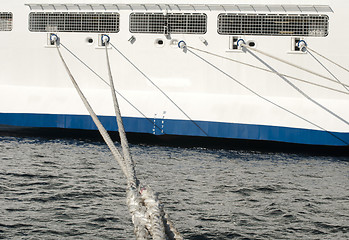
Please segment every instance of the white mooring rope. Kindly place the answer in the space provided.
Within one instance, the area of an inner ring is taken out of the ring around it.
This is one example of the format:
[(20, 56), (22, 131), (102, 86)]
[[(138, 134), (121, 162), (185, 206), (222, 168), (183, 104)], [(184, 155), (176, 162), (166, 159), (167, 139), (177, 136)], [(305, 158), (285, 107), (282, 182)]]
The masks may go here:
[(328, 68), (318, 59), (314, 56), (310, 50), (310, 49), (307, 48), (307, 46), (303, 47), (306, 49), (308, 54), (317, 62), (333, 77), (336, 81), (340, 84), (349, 92), (349, 90), (346, 85), (335, 76), (332, 72), (332, 71), (328, 70), (330, 69)]
[[(287, 83), (298, 92), (307, 99), (327, 112), (339, 120), (348, 125), (349, 125), (349, 122), (345, 119), (335, 113), (323, 105), (316, 101), (290, 81), (279, 73), (278, 71), (268, 64), (263, 60), (256, 55), (251, 51), (250, 50), (251, 48), (244, 43), (241, 44), (241, 45), (243, 49), (254, 57), (268, 68), (276, 74), (283, 80)], [(256, 51), (264, 55), (269, 56), (269, 54), (264, 52), (260, 50)], [(281, 60), (279, 60), (283, 62), (285, 61)], [(277, 59), (278, 61), (278, 58), (274, 58)]]
[[(59, 46), (61, 46), (85, 67), (92, 73), (97, 77), (104, 83), (108, 86), (110, 87), (110, 84), (105, 80), (85, 62), (79, 57), (74, 53), (66, 46), (61, 42), (60, 41)], [(155, 123), (154, 123), (152, 119), (150, 119), (138, 108), (133, 104), (122, 94), (116, 90), (116, 93), (123, 99), (133, 108), (141, 115), (150, 123), (165, 134), (167, 133), (159, 126)]]
[[(192, 49), (206, 54), (220, 58), (233, 62), (246, 66), (257, 69), (263, 71), (275, 74), (274, 72), (265, 68), (259, 67), (255, 65), (244, 62), (234, 59), (217, 54), (204, 50), (187, 45), (186, 47), (189, 49)], [(332, 88), (316, 83), (312, 82), (302, 79), (292, 76), (282, 73), (279, 74), (281, 75), (294, 80), (319, 87), (333, 91), (348, 95), (349, 93), (349, 92), (336, 89)], [(325, 79), (327, 80), (336, 83), (338, 83), (338, 81), (329, 79)], [(349, 85), (342, 83), (343, 86), (349, 87)]]
[(178, 45), (179, 48), (189, 52), (206, 63), (232, 80), (253, 94), (271, 104), (286, 112), (287, 112), (296, 117), (326, 132), (333, 137), (347, 145), (349, 144), (349, 143), (342, 139), (334, 133), (331, 132), (311, 121), (280, 105), (272, 101), (265, 97), (264, 97), (235, 78), (217, 66), (201, 56), (190, 49), (193, 47), (187, 47), (186, 43), (184, 41), (180, 41)]
[(134, 163), (131, 156), (129, 149), (128, 143), (123, 123), (121, 116), (121, 113), (115, 91), (114, 83), (112, 75), (111, 70), (108, 52), (108, 42), (104, 40), (105, 44), (106, 56), (108, 71), (110, 87), (111, 92), (113, 100), (114, 109), (115, 111), (120, 140), (123, 152), (124, 162), (130, 176), (129, 183), (133, 188), (136, 188), (137, 184), (137, 180), (135, 171), (134, 167)]
[(141, 74), (157, 89), (173, 104), (176, 108), (180, 111), (197, 127), (205, 136), (209, 136), (207, 132), (195, 121), (177, 104), (176, 104), (172, 98), (170, 98), (168, 94), (167, 94), (157, 85), (142, 71), (128, 58), (114, 45), (110, 42), (109, 44), (127, 61)]
[[(140, 192), (141, 200), (135, 190), (131, 186), (128, 190), (129, 201), (127, 201), (130, 207), (129, 208), (134, 220), (135, 230), (136, 235), (141, 239), (145, 236), (146, 232), (143, 227), (146, 227), (150, 233), (153, 239), (169, 239), (165, 232), (167, 225), (166, 223), (164, 227), (164, 213), (163, 208), (156, 196), (153, 193), (149, 187), (143, 188)], [(129, 149), (128, 142), (126, 136), (116, 95), (115, 90), (113, 79), (111, 71), (110, 62), (108, 52), (109, 37), (108, 40), (104, 41), (105, 45), (107, 62), (111, 89), (117, 121), (121, 143), (124, 155), (125, 164), (129, 169), (129, 171), (134, 173), (133, 184), (138, 187), (139, 185), (138, 181), (135, 175), (134, 165)], [(171, 236), (178, 235), (178, 232), (173, 228), (174, 234), (169, 235)], [(143, 210), (142, 206), (146, 206), (146, 211)], [(144, 219), (148, 219), (151, 221), (144, 221)]]
[(173, 226), (165, 212), (162, 205), (156, 196), (149, 187), (141, 188), (137, 179), (133, 161), (130, 152), (123, 124), (117, 99), (115, 93), (114, 85), (110, 65), (107, 48), (106, 45), (106, 53), (111, 90), (113, 95), (114, 108), (116, 113), (117, 120), (123, 153), (123, 157), (114, 144), (106, 130), (103, 126), (86, 98), (79, 87), (68, 67), (58, 47), (58, 38), (57, 36), (53, 38), (56, 44), (56, 48), (64, 66), (74, 86), (102, 136), (127, 179), (127, 199), (126, 201), (130, 211), (134, 225), (134, 230), (137, 240), (146, 240), (150, 239), (159, 240), (181, 240), (183, 239), (177, 230)]
[(349, 69), (341, 65), (326, 57), (318, 52), (314, 50), (308, 46), (306, 48), (311, 51), (323, 58), (337, 66), (348, 72), (349, 72)]
[(329, 80), (334, 81), (334, 80), (330, 78), (313, 71), (305, 68), (296, 64), (292, 63), (288, 61), (272, 55), (270, 54), (255, 48), (253, 48), (245, 44), (241, 44), (241, 46), (242, 46), (249, 50), (257, 52), (271, 58), (281, 62), (288, 65), (304, 71), (316, 76)]

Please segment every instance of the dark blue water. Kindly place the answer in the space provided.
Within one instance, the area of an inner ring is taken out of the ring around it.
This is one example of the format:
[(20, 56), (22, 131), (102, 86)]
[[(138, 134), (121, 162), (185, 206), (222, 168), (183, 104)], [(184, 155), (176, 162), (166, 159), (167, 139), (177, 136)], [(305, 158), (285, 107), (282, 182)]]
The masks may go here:
[[(138, 178), (160, 193), (160, 198), (174, 223), (185, 239), (349, 239), (349, 161), (347, 157), (316, 157), (292, 154), (272, 153), (263, 153), (247, 151), (192, 149), (152, 146), (131, 145), (131, 150), (135, 159)], [(0, 239), (134, 239), (132, 222), (125, 203), (125, 181), (121, 172), (106, 146), (102, 143), (74, 140), (49, 140), (33, 138), (0, 137)]]

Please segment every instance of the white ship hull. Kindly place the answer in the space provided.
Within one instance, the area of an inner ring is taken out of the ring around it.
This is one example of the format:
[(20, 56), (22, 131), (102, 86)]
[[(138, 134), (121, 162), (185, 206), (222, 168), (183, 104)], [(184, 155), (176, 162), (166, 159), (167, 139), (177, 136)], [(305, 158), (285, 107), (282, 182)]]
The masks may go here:
[[(74, 5), (65, 5), (58, 0), (54, 3), (40, 0), (33, 3), (29, 1), (17, 1), (0, 4), (0, 13), (12, 13), (11, 30), (0, 31), (0, 125), (31, 127), (82, 129), (92, 130), (96, 128), (73, 87), (60, 59), (55, 45), (51, 45), (50, 34), (56, 34), (59, 38), (61, 51), (82, 90), (108, 130), (117, 130), (115, 121), (113, 104), (109, 86), (100, 79), (108, 80), (105, 46), (101, 46), (101, 34), (108, 34), (110, 41), (117, 49), (108, 48), (115, 83), (119, 96), (120, 106), (127, 132), (161, 135), (194, 136), (250, 140), (272, 141), (313, 145), (349, 146), (349, 97), (348, 92), (349, 72), (333, 63), (349, 68), (349, 48), (345, 42), (349, 35), (345, 29), (349, 18), (347, 14), (349, 3), (339, 0), (335, 1), (315, 0), (304, 5), (303, 1), (223, 1), (219, 5), (208, 2), (188, 4), (181, 1), (171, 5), (162, 0), (158, 5), (136, 2), (128, 5), (109, 0), (96, 4), (92, 1), (76, 1)], [(308, 35), (294, 35), (280, 31), (281, 35), (221, 34), (217, 19), (219, 14), (284, 15), (319, 15), (328, 17), (328, 31), (325, 35), (321, 32)], [(119, 32), (93, 32), (61, 31), (52, 27), (46, 31), (32, 30), (30, 14), (79, 13), (102, 13), (114, 13), (119, 15)], [(171, 28), (163, 33), (130, 32), (130, 17), (132, 13), (193, 14), (204, 14), (207, 20), (205, 33), (173, 33)], [(329, 61), (313, 53), (316, 59), (310, 53), (296, 50), (296, 39), (305, 41), (308, 46), (334, 62)], [(236, 38), (243, 39), (245, 43), (254, 42), (248, 52), (233, 46)], [(294, 67), (255, 51), (254, 49), (293, 63), (300, 68)], [(270, 68), (287, 77), (255, 68)], [(184, 41), (187, 47), (183, 50), (177, 46), (180, 41)], [(301, 68), (314, 72), (318, 75), (305, 72)], [(259, 56), (259, 60), (249, 52)], [(304, 80), (314, 84), (299, 81)]]

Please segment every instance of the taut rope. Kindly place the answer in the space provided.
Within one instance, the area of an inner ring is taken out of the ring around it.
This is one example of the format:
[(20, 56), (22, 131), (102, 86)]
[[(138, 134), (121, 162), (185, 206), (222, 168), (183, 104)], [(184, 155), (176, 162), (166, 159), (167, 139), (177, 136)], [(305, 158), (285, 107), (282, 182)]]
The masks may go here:
[(92, 118), (104, 140), (111, 151), (114, 157), (120, 166), (127, 180), (127, 205), (132, 216), (132, 220), (134, 224), (134, 230), (137, 240), (145, 240), (149, 239), (158, 240), (181, 240), (183, 239), (170, 221), (165, 213), (162, 205), (156, 196), (149, 187), (145, 188), (146, 187), (141, 188), (137, 178), (133, 161), (131, 157), (118, 103), (115, 93), (115, 90), (110, 65), (107, 47), (108, 41), (104, 41), (106, 48), (106, 55), (108, 67), (108, 71), (111, 89), (120, 137), (123, 150), (123, 157), (119, 152), (106, 130), (101, 123), (75, 80), (62, 55), (58, 46), (58, 38), (57, 36), (53, 38), (56, 44), (56, 48), (64, 66), (73, 84), (85, 106)]
[(329, 131), (317, 124), (305, 118), (286, 108), (272, 101), (265, 97), (264, 97), (252, 89), (245, 85), (229, 74), (221, 69), (217, 66), (206, 59), (202, 57), (190, 49), (193, 47), (187, 47), (187, 44), (183, 41), (179, 41), (178, 46), (179, 48), (184, 50), (187, 51), (203, 61), (235, 82), (253, 94), (271, 104), (284, 111), (289, 113), (294, 116), (316, 127), (317, 128), (322, 130), (326, 132), (330, 135), (332, 136), (346, 145), (348, 145), (349, 143), (337, 136), (333, 133)]
[[(339, 120), (348, 125), (349, 125), (349, 122), (343, 118), (332, 111), (313, 99), (303, 91), (287, 79), (283, 76), (277, 71), (272, 67), (256, 55), (250, 50), (251, 48), (249, 47), (244, 43), (241, 44), (241, 45), (244, 51), (245, 50), (259, 61), (276, 74), (293, 88), (303, 96), (307, 99), (327, 112)], [(262, 55), (270, 56), (270, 55), (260, 50), (257, 50), (257, 52), (264, 54)], [(285, 62), (286, 61), (274, 57), (275, 59), (280, 61)], [(301, 67), (298, 67), (303, 70), (305, 70)], [(291, 64), (294, 65), (295, 64), (289, 63), (291, 66)]]
[[(213, 56), (227, 60), (233, 62), (246, 66), (257, 69), (263, 71), (275, 74), (274, 72), (268, 69), (260, 67), (244, 62), (234, 59), (227, 57), (214, 53), (208, 51), (193, 47), (188, 45), (187, 48), (190, 49), (197, 51)], [(345, 91), (337, 90), (339, 89), (332, 88), (316, 83), (312, 82), (302, 79), (292, 76), (282, 73), (280, 73), (280, 75), (297, 81), (302, 82), (319, 87), (333, 91), (334, 91), (348, 95), (349, 93), (349, 92)], [(325, 79), (332, 82), (338, 83), (338, 81), (330, 79)], [(344, 85), (345, 87), (349, 87), (349, 85), (343, 83), (340, 85)]]

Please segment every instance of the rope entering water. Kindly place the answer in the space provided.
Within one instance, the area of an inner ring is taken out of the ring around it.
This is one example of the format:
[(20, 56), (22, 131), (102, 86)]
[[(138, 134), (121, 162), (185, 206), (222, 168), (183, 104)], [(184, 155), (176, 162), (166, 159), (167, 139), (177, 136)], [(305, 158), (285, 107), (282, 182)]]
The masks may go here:
[(141, 188), (137, 179), (133, 161), (130, 154), (127, 140), (122, 121), (113, 81), (108, 54), (107, 47), (106, 48), (106, 53), (110, 83), (119, 131), (123, 149), (124, 156), (121, 155), (106, 130), (103, 126), (74, 78), (61, 53), (56, 39), (55, 44), (60, 58), (75, 88), (103, 138), (127, 179), (127, 205), (132, 216), (132, 220), (134, 224), (134, 230), (137, 240), (146, 240), (151, 238), (155, 240), (181, 240), (183, 239), (177, 230), (175, 229), (165, 213), (162, 205), (156, 196), (149, 187)]
[(113, 100), (114, 109), (116, 117), (119, 134), (123, 153), (124, 161), (126, 167), (130, 177), (129, 182), (130, 185), (134, 188), (136, 188), (138, 184), (137, 185), (138, 179), (137, 181), (134, 165), (129, 149), (129, 147), (124, 127), (118, 102), (115, 92), (115, 88), (111, 70), (109, 57), (108, 54), (108, 45), (106, 41), (105, 44), (106, 56), (108, 72), (110, 82), (110, 88)]

